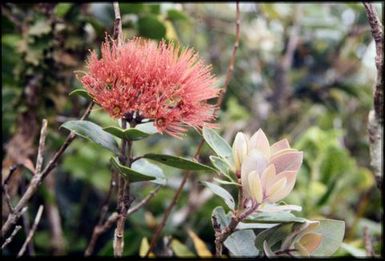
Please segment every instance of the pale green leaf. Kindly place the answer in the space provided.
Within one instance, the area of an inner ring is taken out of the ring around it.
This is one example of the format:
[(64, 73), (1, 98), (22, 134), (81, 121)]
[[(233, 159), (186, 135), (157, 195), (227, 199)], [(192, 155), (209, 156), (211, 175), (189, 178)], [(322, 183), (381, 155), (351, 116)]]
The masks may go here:
[(256, 237), (253, 231), (251, 230), (240, 230), (242, 231), (237, 231), (233, 233), (225, 240), (224, 244), (226, 248), (230, 251), (231, 256), (242, 257), (254, 257), (258, 256), (259, 251), (258, 250), (255, 246), (254, 242)]
[(167, 181), (163, 171), (160, 167), (156, 165), (151, 163), (144, 159), (140, 159), (134, 162), (133, 161), (131, 168), (136, 171), (140, 173), (142, 173), (146, 175), (155, 177), (156, 179), (155, 180), (151, 180), (151, 182), (156, 183), (162, 185), (166, 185)]
[(111, 159), (111, 163), (114, 168), (118, 170), (120, 174), (127, 178), (128, 178), (131, 183), (136, 182), (147, 181), (156, 179), (156, 177), (147, 175), (136, 171), (119, 163), (117, 158), (116, 157), (112, 157)]
[(216, 171), (212, 167), (187, 159), (170, 155), (160, 154), (155, 154), (149, 153), (151, 154), (146, 154), (142, 156), (145, 158), (150, 159), (161, 163), (169, 166), (181, 169), (189, 170), (204, 171)]
[(205, 182), (201, 182), (205, 185), (214, 193), (222, 198), (230, 209), (234, 209), (235, 207), (235, 202), (232, 196), (228, 191), (217, 185), (213, 183)]
[(119, 154), (119, 150), (118, 145), (116, 141), (112, 135), (106, 132), (98, 125), (92, 122), (88, 121), (76, 120), (68, 121), (61, 125), (61, 126), (75, 133), (79, 136), (83, 137), (100, 145), (106, 148), (116, 154)]
[(207, 143), (216, 154), (225, 160), (231, 165), (233, 165), (232, 152), (232, 150), (229, 144), (220, 136), (213, 130), (209, 128), (203, 128), (203, 129), (202, 133), (203, 137)]
[(322, 239), (319, 247), (310, 255), (315, 256), (324, 257), (333, 255), (341, 245), (344, 237), (345, 231), (345, 222), (338, 220), (327, 219), (323, 220), (320, 220), (320, 225), (314, 232), (322, 234)]

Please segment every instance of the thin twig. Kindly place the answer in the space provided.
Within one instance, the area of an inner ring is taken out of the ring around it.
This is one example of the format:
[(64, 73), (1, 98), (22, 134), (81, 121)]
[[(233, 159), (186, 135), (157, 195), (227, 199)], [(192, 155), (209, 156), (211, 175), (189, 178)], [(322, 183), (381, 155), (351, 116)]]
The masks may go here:
[[(185, 184), (193, 172), (192, 171), (188, 171), (183, 178), (170, 204), (165, 211), (161, 222), (157, 227), (153, 236), (151, 240), (150, 246), (145, 256), (146, 258), (150, 254), (152, 249), (155, 245), (159, 237), (161, 232), (164, 227), (173, 208), (177, 202), (178, 199), (183, 189)], [(204, 142), (203, 138), (197, 148), (197, 150), (194, 156), (195, 160), (197, 158), (204, 143)]]
[(127, 216), (128, 216), (136, 212), (137, 211), (147, 203), (150, 199), (154, 197), (157, 192), (158, 192), (161, 187), (162, 186), (157, 186), (155, 189), (137, 204), (133, 207), (128, 210), (127, 212)]
[(376, 48), (376, 53), (375, 62), (377, 70), (377, 77), (373, 97), (373, 102), (374, 108), (369, 112), (368, 121), (368, 130), (370, 151), (371, 161), (371, 165), (374, 171), (376, 181), (378, 189), (381, 191), (382, 187), (382, 173), (383, 167), (382, 156), (383, 150), (382, 146), (383, 136), (383, 124), (384, 88), (382, 75), (383, 71), (383, 40), (384, 42), (383, 26), (377, 14), (374, 6), (370, 3), (363, 3), (367, 13), (369, 24), (371, 28), (372, 35), (374, 39)]
[[(30, 230), (30, 222), (28, 210), (27, 212), (26, 210), (22, 216), (22, 222), (25, 235), (28, 235)], [(34, 251), (33, 242), (29, 242), (27, 245), (27, 255), (32, 256), (33, 256), (35, 252)]]
[[(113, 212), (105, 222), (97, 225), (94, 229), (93, 232), (90, 242), (85, 252), (85, 256), (90, 256), (93, 252), (98, 238), (115, 224), (118, 219), (119, 216), (117, 212)], [(128, 216), (136, 212), (151, 200), (159, 190), (162, 186), (158, 186), (152, 191), (143, 199), (133, 207), (128, 210), (126, 215)]]
[(113, 7), (115, 16), (114, 25), (114, 29), (113, 38), (117, 40), (118, 45), (120, 45), (122, 40), (122, 24), (120, 12), (119, 3), (117, 2), (113, 2)]
[[(43, 179), (57, 166), (58, 161), (68, 147), (76, 137), (75, 133), (71, 132), (67, 137), (65, 141), (46, 166), (41, 173), (36, 173), (29, 184), (27, 189), (17, 204), (14, 210), (14, 213), (10, 213), (7, 218), (6, 222), (2, 225), (1, 237), (3, 238), (11, 228), (16, 223), (18, 219), (21, 215), (21, 210), (25, 207), (36, 192)], [(84, 120), (89, 114), (94, 104), (92, 101), (88, 106), (86, 110), (80, 119), (80, 120)]]
[(9, 173), (5, 179), (3, 181), (3, 185), (6, 184), (7, 184), (11, 177), (15, 172), (19, 166), (19, 164), (16, 164), (12, 165), (9, 169)]
[(1, 247), (1, 249), (3, 249), (12, 241), (14, 237), (21, 228), (21, 226), (20, 225), (16, 225), (14, 231), (11, 233), (10, 237), (7, 238)]
[(40, 137), (38, 151), (36, 162), (35, 173), (36, 174), (41, 172), (41, 170), (43, 162), (43, 157), (45, 149), (45, 142), (47, 134), (47, 120), (45, 119), (43, 119), (42, 124), (40, 135)]
[(42, 205), (41, 204), (38, 210), (37, 214), (35, 218), (34, 223), (27, 237), (18, 254), (17, 257), (19, 257), (23, 255), (29, 242), (31, 241), (39, 223), (43, 212), (44, 206)]
[[(216, 103), (216, 111), (220, 109), (222, 103), (230, 81), (232, 77), (234, 69), (236, 55), (239, 44), (240, 36), (240, 17), (239, 2), (236, 2), (236, 37), (231, 58), (228, 65), (225, 82), (221, 93)], [(170, 204), (167, 209), (166, 209), (161, 222), (157, 227), (155, 232), (151, 240), (150, 246), (145, 256), (148, 257), (150, 253), (153, 249), (161, 233), (161, 232), (165, 225), (171, 212), (177, 201), (187, 181), (191, 175), (193, 171), (188, 171), (184, 176)], [(195, 153), (194, 158), (197, 158), (200, 153), (202, 147), (204, 143), (204, 139), (202, 138), (199, 144)]]
[(114, 179), (114, 173), (112, 173), (111, 177), (110, 186), (107, 195), (102, 204), (100, 217), (98, 222), (96, 226), (94, 227), (91, 239), (85, 251), (84, 255), (86, 256), (90, 256), (94, 250), (96, 241), (100, 234), (95, 232), (99, 229), (97, 228), (103, 226), (103, 222), (108, 211), (108, 209), (109, 201), (115, 186), (116, 186), (116, 182)]
[(375, 252), (374, 252), (372, 243), (371, 238), (368, 231), (368, 227), (366, 225), (364, 228), (364, 232), (363, 232), (365, 248), (367, 255), (372, 257), (375, 256)]
[(236, 34), (235, 41), (233, 46), (232, 55), (229, 62), (227, 69), (225, 81), (219, 97), (216, 104), (217, 106), (217, 110), (219, 110), (222, 103), (224, 99), (225, 94), (227, 90), (229, 82), (231, 81), (233, 75), (234, 67), (236, 59), (236, 54), (239, 46), (240, 36), (240, 17), (239, 2), (237, 2), (236, 5)]
[(218, 257), (222, 256), (223, 243), (235, 230), (238, 224), (246, 218), (258, 208), (259, 204), (254, 204), (253, 206), (241, 213), (236, 215), (233, 215), (230, 222), (228, 226), (222, 229), (221, 230), (220, 225), (218, 230), (218, 224), (215, 219), (213, 219), (213, 223), (215, 234), (216, 256)]
[(9, 185), (5, 184), (2, 186), (2, 190), (4, 194), (6, 203), (9, 209), (10, 213), (14, 213), (15, 211), (13, 206), (12, 205), (11, 199), (8, 191), (8, 186)]

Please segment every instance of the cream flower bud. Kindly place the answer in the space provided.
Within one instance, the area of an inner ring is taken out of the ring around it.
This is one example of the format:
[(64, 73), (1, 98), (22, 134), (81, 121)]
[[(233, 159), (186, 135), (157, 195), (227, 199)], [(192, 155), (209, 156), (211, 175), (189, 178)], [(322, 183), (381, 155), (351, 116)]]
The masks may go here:
[[(248, 140), (246, 136), (242, 134), (237, 135), (233, 145), (233, 152), (236, 168), (241, 170), (241, 183), (244, 190), (244, 197), (252, 200), (258, 203), (270, 203), (272, 204), (281, 200), (287, 196), (291, 192), (294, 187), (296, 179), (296, 175), (302, 164), (303, 156), (303, 152), (291, 148), (287, 139), (283, 139), (270, 146), (268, 139), (263, 131), (260, 129)], [(245, 155), (245, 147), (247, 144), (247, 151)]]
[(232, 148), (232, 152), (235, 165), (235, 172), (236, 172), (240, 171), (241, 167), (241, 165), (243, 161), (247, 155), (248, 149), (248, 140), (247, 136), (243, 133), (239, 131), (236, 135)]

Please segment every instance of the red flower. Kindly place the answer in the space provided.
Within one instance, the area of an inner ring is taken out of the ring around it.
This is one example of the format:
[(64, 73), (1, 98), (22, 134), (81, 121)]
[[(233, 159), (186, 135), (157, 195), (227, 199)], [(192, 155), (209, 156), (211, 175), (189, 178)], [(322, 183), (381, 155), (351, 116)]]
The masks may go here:
[(187, 131), (186, 127), (190, 126), (200, 129), (203, 125), (212, 126), (209, 122), (215, 118), (214, 113), (215, 106), (208, 103), (209, 99), (217, 97), (220, 89), (213, 87), (215, 79), (211, 72), (211, 67), (204, 64), (197, 54), (190, 49), (181, 49), (163, 41), (158, 44), (152, 41), (139, 38), (135, 38), (119, 45), (114, 41), (106, 39), (101, 48), (101, 56), (99, 60), (94, 50), (90, 55), (87, 62), (88, 73), (80, 77), (80, 80), (95, 102), (102, 106), (113, 118), (120, 118), (135, 114), (138, 117), (153, 120), (155, 125), (160, 132), (165, 132), (173, 136), (179, 137)]

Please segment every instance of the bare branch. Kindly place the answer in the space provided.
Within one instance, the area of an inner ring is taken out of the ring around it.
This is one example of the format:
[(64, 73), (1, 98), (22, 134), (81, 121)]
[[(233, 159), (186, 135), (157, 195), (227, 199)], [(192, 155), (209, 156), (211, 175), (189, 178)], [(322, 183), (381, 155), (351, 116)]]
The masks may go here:
[(223, 243), (235, 230), (238, 224), (242, 221), (252, 213), (258, 208), (259, 204), (254, 204), (253, 206), (247, 209), (243, 212), (239, 214), (233, 215), (230, 222), (228, 226), (222, 229), (220, 227), (215, 217), (212, 218), (215, 234), (216, 256), (218, 257), (222, 256)]
[(228, 87), (228, 85), (232, 78), (233, 74), (236, 57), (237, 50), (239, 46), (240, 36), (240, 17), (239, 2), (237, 2), (236, 5), (236, 32), (235, 41), (233, 46), (232, 55), (227, 68), (226, 76), (223, 88), (219, 97), (216, 104), (217, 106), (217, 110), (219, 110), (222, 103), (223, 103), (224, 97)]
[[(14, 210), (14, 213), (10, 213), (7, 218), (6, 222), (2, 225), (1, 237), (3, 238), (11, 228), (17, 221), (21, 214), (22, 209), (25, 207), (36, 192), (43, 179), (57, 166), (58, 161), (68, 147), (76, 137), (75, 133), (71, 132), (67, 137), (65, 141), (46, 166), (41, 173), (36, 173), (33, 177), (26, 191), (23, 195), (20, 200), (17, 204)], [(80, 119), (80, 120), (84, 120), (89, 114), (94, 104), (92, 101), (88, 106), (86, 110)]]
[(23, 255), (29, 242), (31, 241), (39, 223), (43, 212), (44, 206), (42, 205), (41, 204), (38, 210), (37, 214), (35, 218), (34, 223), (27, 237), (18, 254), (17, 257), (19, 257)]
[(2, 184), (7, 184), (10, 179), (17, 169), (19, 165), (20, 164), (16, 164), (12, 165), (9, 169), (9, 173), (5, 179), (3, 180), (1, 181), (3, 181)]
[(91, 239), (85, 251), (84, 255), (89, 257), (92, 253), (94, 249), (96, 242), (96, 241), (101, 233), (97, 233), (98, 229), (103, 226), (103, 222), (108, 211), (108, 209), (109, 201), (115, 186), (116, 186), (116, 182), (114, 176), (115, 176), (113, 171), (112, 173), (110, 182), (110, 186), (107, 195), (102, 204), (100, 214), (99, 220), (96, 226), (94, 227)]
[(128, 216), (134, 213), (144, 206), (150, 200), (154, 197), (156, 193), (160, 190), (161, 186), (157, 186), (156, 188), (141, 201), (133, 207), (128, 210), (127, 212), (127, 216)]
[(364, 232), (363, 232), (365, 248), (367, 255), (372, 257), (375, 256), (375, 251), (374, 253), (373, 246), (371, 240), (371, 238), (368, 231), (368, 227), (366, 225), (364, 228)]
[[(102, 223), (102, 222), (96, 226), (95, 227), (89, 244), (86, 250), (84, 256), (88, 256), (92, 255), (93, 252), (98, 238), (115, 224), (118, 219), (119, 216), (117, 212), (113, 212), (109, 217), (106, 222)], [(127, 216), (128, 216), (134, 213), (144, 206), (146, 204), (154, 197), (161, 187), (162, 186), (158, 186), (151, 192), (142, 200), (137, 204), (133, 207), (128, 210), (127, 212)]]
[(119, 3), (117, 2), (113, 2), (113, 6), (115, 17), (114, 25), (114, 29), (113, 38), (117, 40), (119, 46), (121, 44), (122, 38), (122, 24), (120, 12)]
[(4, 194), (6, 203), (9, 209), (10, 213), (14, 213), (15, 211), (13, 206), (12, 205), (10, 196), (8, 192), (8, 184), (4, 184), (2, 187), (2, 190)]
[(11, 236), (7, 238), (1, 247), (1, 249), (3, 249), (12, 241), (14, 237), (21, 228), (21, 226), (19, 225), (17, 226), (15, 226), (15, 228), (11, 235), (9, 235)]
[(35, 174), (40, 173), (41, 171), (42, 166), (43, 162), (43, 156), (45, 149), (45, 142), (47, 134), (47, 120), (45, 119), (43, 119), (42, 124), (40, 136), (38, 151), (37, 157), (35, 170)]
[(381, 190), (382, 180), (382, 171), (383, 167), (382, 156), (383, 150), (382, 146), (383, 136), (383, 113), (384, 99), (383, 88), (384, 88), (382, 75), (383, 67), (383, 43), (384, 39), (383, 30), (383, 26), (372, 3), (363, 3), (367, 13), (369, 23), (376, 47), (376, 55), (375, 62), (377, 70), (377, 77), (373, 97), (374, 108), (369, 112), (368, 121), (368, 130), (370, 150), (371, 162), (377, 183), (377, 187)]
[[(236, 4), (236, 39), (233, 48), (232, 56), (229, 62), (226, 75), (226, 79), (223, 87), (222, 92), (219, 97), (216, 104), (216, 110), (219, 110), (223, 102), (225, 93), (227, 90), (228, 84), (232, 77), (234, 69), (236, 53), (239, 45), (240, 35), (240, 18), (239, 1)], [(157, 226), (156, 231), (153, 236), (148, 250), (145, 256), (147, 258), (154, 247), (161, 233), (161, 232), (165, 225), (169, 216), (179, 197), (187, 181), (191, 175), (193, 171), (188, 171), (184, 176), (170, 204), (166, 210), (163, 216), (161, 223)], [(204, 139), (202, 138), (197, 148), (194, 158), (198, 158), (198, 156), (204, 143)]]

